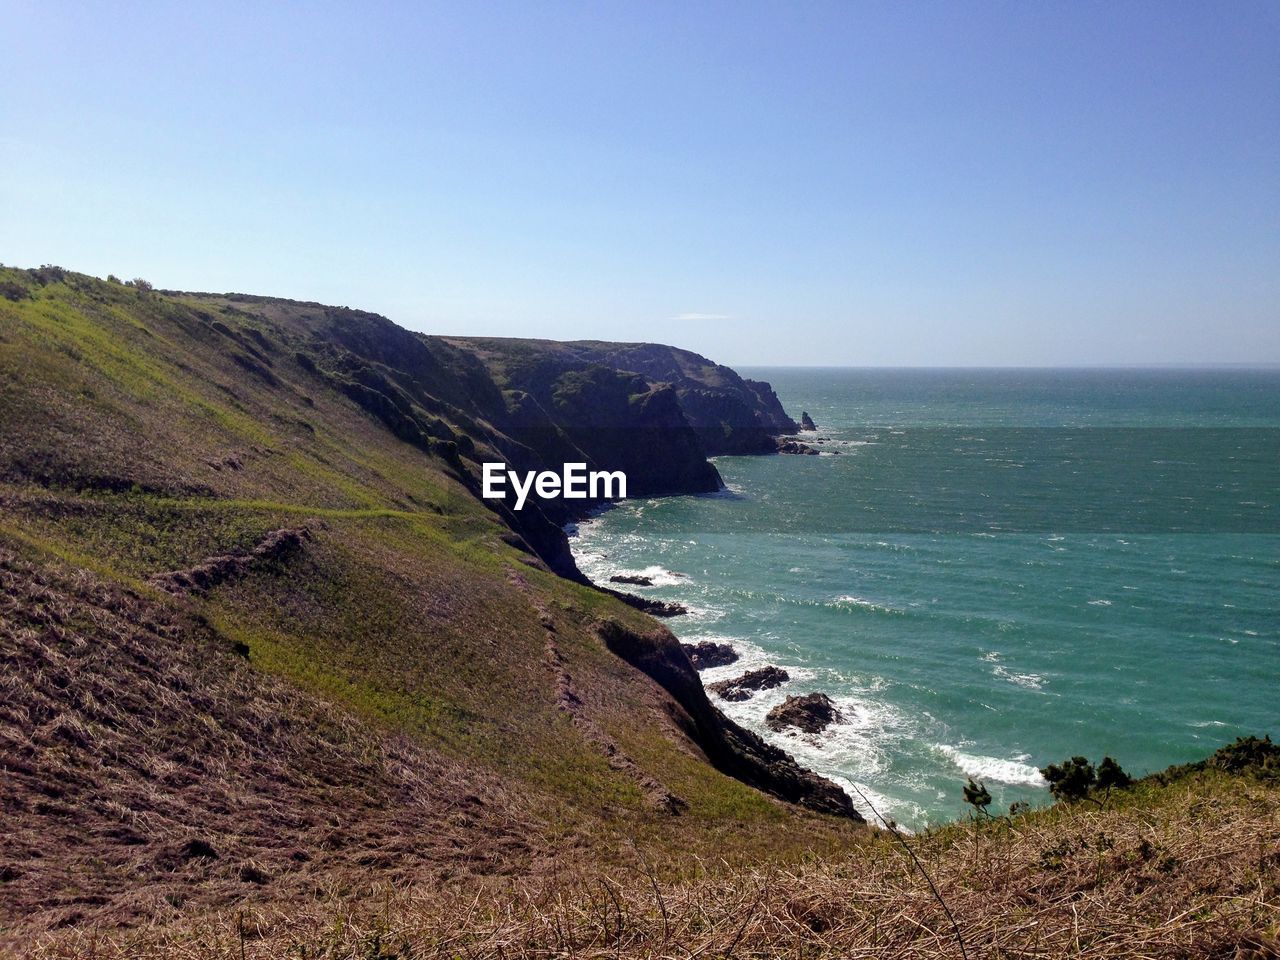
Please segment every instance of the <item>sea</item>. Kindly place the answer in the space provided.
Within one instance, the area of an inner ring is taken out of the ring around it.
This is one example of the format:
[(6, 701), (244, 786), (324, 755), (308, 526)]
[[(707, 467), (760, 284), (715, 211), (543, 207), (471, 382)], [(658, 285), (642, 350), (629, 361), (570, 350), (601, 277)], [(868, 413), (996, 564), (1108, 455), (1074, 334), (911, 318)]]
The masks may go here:
[[(569, 530), (580, 569), (600, 583), (615, 574), (643, 574), (654, 584), (626, 590), (685, 604), (690, 613), (666, 621), (682, 641), (727, 641), (741, 654), (737, 663), (702, 673), (707, 683), (771, 663), (785, 668), (792, 680), (738, 704), (712, 698), (727, 714), (846, 788), (866, 817), (916, 830), (965, 815), (962, 787), (969, 776), (987, 785), (996, 813), (1016, 802), (1048, 803), (1040, 768), (1072, 756), (1113, 757), (1134, 777), (1205, 756), (1240, 735), (1280, 735), (1280, 371), (1273, 368), (1020, 370), (759, 368), (739, 372), (771, 382), (792, 417), (808, 411), (819, 430), (800, 435), (819, 455), (721, 456), (714, 461), (727, 486), (720, 494), (629, 500), (604, 510)], [(788, 696), (815, 691), (831, 696), (845, 719), (817, 735), (768, 730), (765, 715)]]

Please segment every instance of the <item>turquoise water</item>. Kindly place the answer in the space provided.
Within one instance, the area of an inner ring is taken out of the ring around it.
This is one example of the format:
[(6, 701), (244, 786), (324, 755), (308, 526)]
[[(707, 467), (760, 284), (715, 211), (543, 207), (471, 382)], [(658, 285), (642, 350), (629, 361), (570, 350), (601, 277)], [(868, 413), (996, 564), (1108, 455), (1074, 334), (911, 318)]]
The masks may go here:
[[(817, 770), (859, 790), (880, 814), (914, 828), (964, 813), (960, 790), (967, 774), (984, 780), (998, 804), (1048, 799), (1036, 768), (1074, 754), (1115, 756), (1133, 775), (1198, 758), (1237, 735), (1280, 730), (1280, 371), (929, 371), (760, 369), (742, 373), (771, 381), (789, 412), (813, 415), (823, 456), (723, 457), (715, 461), (729, 489), (718, 495), (629, 501), (579, 525), (573, 548), (585, 573), (600, 581), (618, 572), (648, 572), (656, 585), (635, 592), (684, 602), (691, 614), (667, 622), (683, 640), (727, 639), (744, 655), (736, 665), (703, 673), (707, 682), (771, 662), (791, 672), (791, 683), (722, 709)], [(788, 694), (812, 690), (831, 694), (848, 719), (819, 736), (778, 735), (763, 727), (764, 714)]]

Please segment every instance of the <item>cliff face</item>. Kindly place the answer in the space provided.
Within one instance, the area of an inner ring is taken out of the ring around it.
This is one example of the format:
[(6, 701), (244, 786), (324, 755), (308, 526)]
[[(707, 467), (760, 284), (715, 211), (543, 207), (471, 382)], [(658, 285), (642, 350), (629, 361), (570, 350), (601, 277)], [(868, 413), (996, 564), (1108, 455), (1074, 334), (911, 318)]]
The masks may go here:
[[(207, 308), (269, 320), (290, 335), (289, 359), (328, 387), (343, 394), (402, 440), (446, 461), (458, 479), (478, 497), (482, 462), (499, 459), (519, 471), (557, 469), (565, 462), (585, 462), (589, 469), (624, 470), (631, 497), (713, 492), (722, 484), (683, 408), (676, 389), (600, 363), (563, 364), (546, 351), (531, 351), (515, 386), (499, 380), (485, 356), (464, 342), (412, 333), (378, 315), (353, 309), (241, 295), (181, 295), (186, 299)], [(515, 512), (506, 502), (485, 501), (536, 555), (562, 576), (579, 577), (561, 527), (596, 504), (593, 500), (542, 499), (532, 494), (523, 509)], [(242, 368), (272, 377), (265, 347), (249, 336), (235, 339)], [(221, 320), (213, 321), (230, 335), (233, 331)]]
[(475, 354), (487, 364), (497, 379), (509, 387), (540, 394), (546, 391), (551, 381), (569, 371), (580, 371), (593, 366), (637, 373), (651, 386), (665, 385), (675, 392), (681, 409), (707, 455), (772, 453), (776, 448), (774, 437), (798, 431), (797, 423), (788, 416), (769, 383), (744, 379), (731, 369), (692, 352), (660, 344), (632, 343), (622, 344), (593, 341), (560, 342), (494, 338), (448, 338), (450, 342)]

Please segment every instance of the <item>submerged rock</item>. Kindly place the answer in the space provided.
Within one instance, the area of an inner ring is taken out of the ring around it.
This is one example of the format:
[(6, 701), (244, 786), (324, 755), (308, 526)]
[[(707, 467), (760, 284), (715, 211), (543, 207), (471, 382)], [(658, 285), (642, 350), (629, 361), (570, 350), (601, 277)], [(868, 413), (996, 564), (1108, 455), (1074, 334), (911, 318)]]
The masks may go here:
[(692, 644), (684, 643), (682, 646), (695, 669), (699, 671), (715, 667), (724, 666), (734, 663), (739, 659), (739, 653), (728, 643), (704, 640)]
[(707, 688), (718, 694), (722, 699), (738, 702), (750, 699), (757, 691), (774, 688), (790, 680), (790, 676), (784, 669), (772, 665), (747, 672), (736, 678), (711, 684)]
[(768, 727), (777, 732), (782, 732), (788, 727), (795, 727), (807, 733), (819, 733), (832, 723), (844, 721), (844, 717), (829, 696), (818, 691), (802, 696), (789, 696), (785, 702), (775, 707), (767, 714), (765, 722)]
[(777, 440), (777, 452), (783, 454), (808, 455), (818, 455), (818, 450), (806, 444), (794, 440), (781, 438)]

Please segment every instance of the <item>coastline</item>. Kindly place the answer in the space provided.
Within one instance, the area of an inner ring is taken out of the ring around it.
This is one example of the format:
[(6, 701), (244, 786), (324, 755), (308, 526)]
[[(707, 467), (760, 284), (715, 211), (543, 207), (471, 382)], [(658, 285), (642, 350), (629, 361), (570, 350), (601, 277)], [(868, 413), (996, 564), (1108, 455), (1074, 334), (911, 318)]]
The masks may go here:
[[(1078, 518), (1068, 489), (1054, 503), (1053, 529), (1022, 531), (867, 529), (838, 511), (840, 490), (863, 489), (868, 508), (886, 503), (895, 518), (906, 509), (893, 499), (899, 477), (883, 466), (908, 444), (999, 437), (987, 424), (1063, 417), (1100, 423), (1154, 424), (1166, 446), (1184, 429), (1188, 453), (1201, 459), (1235, 434), (1193, 428), (1275, 416), (1255, 377), (1246, 377), (1235, 408), (1220, 405), (1233, 375), (1162, 376), (1129, 384), (1124, 372), (970, 377), (948, 373), (855, 376), (860, 407), (842, 405), (834, 373), (793, 375), (760, 369), (748, 373), (771, 378), (786, 403), (808, 406), (837, 443), (861, 442), (863, 421), (901, 425), (893, 444), (851, 446), (843, 458), (719, 457), (715, 462), (728, 486), (716, 496), (631, 501), (587, 519), (572, 547), (578, 565), (596, 580), (618, 573), (648, 576), (654, 584), (635, 591), (686, 604), (691, 615), (668, 622), (684, 643), (731, 642), (745, 655), (737, 664), (703, 671), (707, 686), (774, 664), (791, 673), (790, 685), (721, 707), (825, 776), (888, 784), (902, 821), (919, 825), (964, 815), (959, 789), (968, 775), (987, 782), (999, 805), (1051, 802), (1038, 768), (1075, 753), (1112, 754), (1139, 775), (1195, 759), (1219, 739), (1268, 731), (1276, 719), (1253, 678), (1274, 647), (1274, 602), (1267, 592), (1274, 538), (1249, 533), (1229, 515), (1203, 515), (1204, 534), (1182, 535), (1174, 527), (1135, 535), (1094, 529), (1097, 514), (1085, 500)], [(782, 693), (828, 692), (852, 721), (812, 749), (803, 737), (776, 737), (764, 724), (766, 714), (783, 700)], [(984, 426), (917, 433), (911, 416), (955, 418), (966, 408)], [(973, 406), (931, 405), (932, 384), (939, 384)], [(988, 400), (1012, 389), (1036, 401), (1007, 409)], [(1159, 685), (1149, 676), (1147, 649), (1168, 665)], [(1224, 698), (1204, 694), (1240, 677), (1239, 694)], [(1054, 457), (1077, 427), (1049, 434)], [(940, 475), (903, 476), (903, 483), (945, 482)], [(1236, 474), (1253, 489), (1261, 481), (1238, 465)], [(608, 560), (593, 563), (583, 552), (608, 552)], [(1148, 405), (1137, 411), (1127, 399), (1136, 392)], [(667, 579), (664, 570), (693, 575)]]

